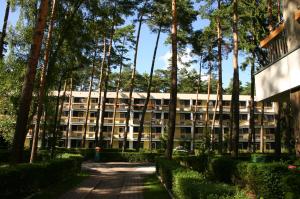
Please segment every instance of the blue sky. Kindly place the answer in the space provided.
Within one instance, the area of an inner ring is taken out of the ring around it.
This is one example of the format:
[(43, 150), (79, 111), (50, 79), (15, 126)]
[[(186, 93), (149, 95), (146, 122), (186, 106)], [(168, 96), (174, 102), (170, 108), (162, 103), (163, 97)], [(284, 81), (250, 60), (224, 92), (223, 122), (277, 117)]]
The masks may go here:
[[(137, 64), (137, 69), (140, 73), (149, 72), (153, 55), (153, 51), (156, 39), (156, 34), (150, 31), (146, 24), (143, 24), (140, 38), (139, 49)], [(167, 64), (166, 60), (170, 54), (171, 46), (164, 43), (168, 35), (163, 33), (161, 36), (157, 53), (156, 66), (155, 64), (156, 69), (161, 68), (166, 68)], [(223, 60), (223, 87), (227, 87), (229, 82), (232, 77), (233, 72), (232, 67), (232, 54), (230, 54), (226, 60)], [(2, 28), (3, 21), (5, 8), (6, 4), (6, 1), (0, 0), (0, 27)], [(249, 69), (245, 71), (240, 71), (240, 80), (244, 83), (250, 80), (250, 74)], [(199, 18), (193, 25), (194, 29), (199, 29), (204, 27), (207, 25), (207, 21)], [(18, 18), (18, 11), (12, 13), (11, 11), (9, 18), (9, 26), (14, 25)], [(242, 62), (243, 59), (241, 55), (239, 58), (239, 62)], [(186, 59), (190, 59), (188, 56)]]

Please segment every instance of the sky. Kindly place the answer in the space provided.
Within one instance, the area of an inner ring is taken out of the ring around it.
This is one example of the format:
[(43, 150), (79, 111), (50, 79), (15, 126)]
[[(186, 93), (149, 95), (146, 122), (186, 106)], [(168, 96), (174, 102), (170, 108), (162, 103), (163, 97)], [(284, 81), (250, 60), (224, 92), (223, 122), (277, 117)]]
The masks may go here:
[[(145, 73), (143, 72), (149, 73), (153, 54), (153, 51), (156, 39), (156, 34), (150, 31), (146, 24), (143, 24), (142, 26), (140, 38), (139, 49), (137, 63), (137, 69), (139, 73)], [(166, 69), (168, 65), (168, 60), (171, 56), (171, 46), (164, 43), (167, 37), (167, 34), (163, 33), (161, 35), (159, 44), (157, 52), (157, 56), (156, 60), (155, 69)], [(225, 88), (228, 86), (229, 82), (232, 77), (233, 73), (232, 58), (232, 54), (229, 54), (228, 58), (223, 60), (223, 87)], [(240, 70), (240, 80), (244, 84), (250, 81), (250, 72), (248, 68), (245, 72)], [(197, 30), (206, 26), (207, 26), (208, 22), (207, 20), (203, 20), (199, 18), (193, 24), (193, 29)], [(0, 0), (0, 26), (2, 30), (3, 21), (6, 2), (5, 0)], [(17, 21), (19, 12), (17, 11), (10, 13), (8, 22), (8, 26), (14, 25)], [(190, 56), (185, 56), (182, 60), (188, 61), (194, 58)], [(239, 63), (243, 62), (243, 57), (239, 55)], [(190, 52), (191, 48), (187, 46), (186, 52)], [(198, 68), (195, 64), (192, 67)], [(179, 65), (180, 68), (180, 62)]]

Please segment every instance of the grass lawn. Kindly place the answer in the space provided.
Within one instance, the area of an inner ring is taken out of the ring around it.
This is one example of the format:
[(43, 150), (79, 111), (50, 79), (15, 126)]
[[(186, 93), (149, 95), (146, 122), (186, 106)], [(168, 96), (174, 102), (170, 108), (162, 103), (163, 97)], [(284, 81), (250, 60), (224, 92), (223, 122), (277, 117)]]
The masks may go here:
[(155, 174), (154, 174), (147, 176), (144, 180), (144, 194), (143, 192), (144, 199), (151, 199), (155, 198), (166, 199), (170, 199), (170, 198), (167, 192)]
[(43, 190), (37, 194), (30, 198), (33, 199), (53, 199), (57, 198), (64, 193), (69, 190), (75, 187), (89, 176), (89, 174), (85, 172), (82, 172), (66, 180), (55, 184)]

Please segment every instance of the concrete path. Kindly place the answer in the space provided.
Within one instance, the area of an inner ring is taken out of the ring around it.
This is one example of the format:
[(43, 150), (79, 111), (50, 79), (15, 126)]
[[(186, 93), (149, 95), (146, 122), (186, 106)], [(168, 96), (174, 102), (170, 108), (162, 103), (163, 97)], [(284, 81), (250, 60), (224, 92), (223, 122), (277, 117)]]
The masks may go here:
[(87, 179), (82, 182), (78, 187), (67, 192), (60, 197), (60, 199), (94, 199), (98, 198), (105, 199), (143, 199), (143, 180), (144, 176), (155, 172), (155, 166), (150, 164), (135, 163), (121, 162), (109, 162), (107, 163), (85, 163), (81, 166), (83, 170), (87, 170), (91, 172), (91, 176)]

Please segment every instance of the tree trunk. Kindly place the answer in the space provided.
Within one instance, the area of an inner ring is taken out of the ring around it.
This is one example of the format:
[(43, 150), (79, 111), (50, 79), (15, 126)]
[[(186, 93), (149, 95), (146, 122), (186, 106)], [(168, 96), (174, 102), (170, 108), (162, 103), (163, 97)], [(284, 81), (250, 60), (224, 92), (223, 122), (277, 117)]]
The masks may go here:
[(107, 94), (108, 84), (110, 72), (111, 54), (112, 45), (114, 33), (114, 26), (113, 24), (110, 35), (110, 40), (108, 52), (107, 59), (107, 66), (106, 66), (104, 71), (106, 74), (105, 73), (103, 77), (104, 86), (103, 97), (101, 107), (100, 127), (100, 131), (99, 129), (100, 134), (100, 138), (99, 143), (100, 147), (103, 147), (103, 136), (104, 120), (104, 116), (106, 108), (106, 104)]
[[(91, 97), (92, 87), (94, 78), (95, 68), (96, 51), (97, 47), (96, 48), (94, 54), (94, 56), (92, 66), (92, 71), (91, 78), (89, 84), (89, 89), (87, 102), (86, 104), (87, 106), (85, 118), (84, 129), (83, 137), (81, 145), (82, 148), (85, 148), (86, 144), (86, 135), (88, 124), (87, 126), (88, 122), (89, 114)], [(96, 41), (98, 42), (97, 39)]]
[(41, 69), (40, 86), (38, 95), (38, 99), (37, 116), (36, 123), (34, 131), (32, 148), (31, 152), (30, 163), (34, 163), (37, 153), (37, 149), (39, 132), (40, 126), (41, 117), (43, 112), (43, 107), (45, 96), (45, 95), (46, 73), (49, 59), (50, 50), (54, 21), (56, 5), (56, 0), (53, 0), (51, 15), (48, 31), (46, 46), (44, 57), (44, 64), (43, 64)]
[(300, 156), (300, 92), (299, 90), (297, 91), (293, 91), (290, 93), (291, 107), (293, 124), (293, 128), (295, 141), (294, 144), (295, 142), (294, 148), (295, 146), (296, 157), (299, 158)]
[(209, 69), (208, 74), (209, 76), (207, 86), (207, 100), (206, 104), (205, 121), (205, 133), (206, 141), (206, 145), (209, 149), (210, 146), (211, 139), (210, 141), (211, 134), (210, 136), (209, 134), (209, 130), (208, 126), (209, 120), (209, 103), (210, 99), (211, 85), (212, 65), (210, 60), (208, 64)]
[(141, 116), (140, 124), (139, 128), (138, 137), (137, 146), (136, 150), (139, 151), (142, 136), (142, 132), (144, 131), (144, 124), (145, 116), (147, 109), (150, 98), (151, 89), (152, 85), (152, 81), (154, 69), (156, 57), (157, 50), (160, 36), (162, 26), (160, 25), (158, 30), (157, 37), (154, 50), (151, 67), (148, 84), (147, 91), (147, 95), (143, 108)]
[(99, 146), (99, 130), (100, 130), (99, 126), (101, 110), (101, 102), (102, 88), (104, 76), (104, 71), (105, 73), (104, 67), (105, 67), (104, 65), (106, 57), (106, 39), (104, 35), (103, 56), (103, 57), (100, 68), (101, 70), (100, 75), (100, 79), (98, 85), (99, 92), (98, 93), (98, 98), (97, 113), (95, 129), (95, 146)]
[(264, 153), (264, 147), (265, 149), (264, 142), (264, 102), (262, 101), (261, 111), (261, 115), (260, 128), (260, 149), (261, 153)]
[(170, 94), (169, 111), (168, 138), (167, 145), (166, 156), (168, 159), (172, 159), (172, 155), (174, 142), (174, 138), (176, 125), (176, 115), (177, 95), (177, 13), (176, 0), (172, 0), (172, 27), (171, 31), (172, 49), (172, 58), (171, 77)]
[(251, 77), (251, 82), (250, 107), (250, 113), (249, 130), (249, 138), (248, 147), (250, 152), (251, 150), (251, 144), (252, 146), (252, 152), (255, 153), (256, 149), (256, 143), (255, 126), (255, 103), (254, 99), (255, 89), (255, 80), (254, 76), (255, 68), (255, 54), (253, 50), (252, 52), (251, 69), (250, 75)]
[(23, 159), (24, 144), (26, 136), (27, 130), (26, 132), (27, 127), (28, 117), (30, 106), (32, 99), (32, 92), (33, 90), (37, 64), (40, 53), (46, 22), (48, 11), (48, 0), (42, 0), (40, 4), (39, 14), (38, 19), (34, 32), (28, 63), (24, 80), (21, 95), (19, 101), (18, 111), (15, 132), (13, 141), (12, 152), (12, 162), (17, 163), (21, 162)]
[(4, 46), (6, 34), (7, 24), (9, 15), (10, 7), (10, 0), (7, 0), (7, 2), (5, 12), (3, 26), (1, 34), (0, 43), (0, 62), (3, 58), (4, 56), (3, 52), (4, 54)]
[[(213, 114), (213, 118), (211, 128), (211, 149), (214, 150), (215, 138), (215, 123), (216, 113), (219, 102), (219, 89), (217, 86), (217, 97), (215, 105)], [(220, 132), (219, 133), (220, 135)]]
[(292, 152), (294, 147), (292, 143), (294, 142), (293, 138), (292, 137), (293, 132), (291, 131), (293, 131), (292, 126), (292, 122), (291, 107), (291, 103), (289, 99), (286, 106), (286, 111), (287, 119), (286, 117), (287, 123), (286, 138), (286, 142), (289, 156), (290, 155), (292, 155)]
[[(219, 108), (219, 126), (220, 130), (218, 140), (218, 150), (219, 154), (222, 154), (223, 152), (223, 90), (222, 83), (223, 85), (222, 76), (222, 37), (222, 33), (220, 17), (217, 17), (217, 25), (218, 43), (218, 90)], [(220, 11), (221, 7), (221, 2), (222, 1), (218, 0), (218, 8)]]
[(233, 110), (233, 154), (232, 152), (233, 157), (237, 158), (238, 156), (239, 142), (239, 78), (238, 57), (238, 14), (237, 10), (238, 4), (238, 0), (233, 0), (233, 40), (234, 44), (233, 57), (233, 67), (234, 71), (233, 78), (233, 87), (232, 94), (233, 102), (232, 100)]
[(66, 131), (65, 146), (65, 148), (68, 148), (68, 142), (69, 136), (69, 132), (72, 131), (72, 126), (70, 126), (70, 121), (72, 117), (72, 111), (71, 113), (72, 107), (72, 89), (73, 83), (72, 79), (73, 80), (71, 76), (70, 83), (70, 93), (69, 97), (68, 112), (67, 126)]
[(276, 124), (275, 141), (275, 154), (278, 159), (280, 158), (281, 154), (281, 127), (282, 111), (282, 102), (277, 102), (276, 119)]
[(197, 88), (196, 92), (196, 96), (195, 107), (193, 111), (193, 118), (192, 125), (191, 140), (192, 140), (191, 143), (191, 152), (194, 152), (195, 139), (196, 123), (196, 115), (198, 111), (198, 106), (199, 94), (201, 82), (201, 76), (202, 62), (201, 64), (202, 58), (199, 65), (199, 72)]
[(41, 133), (41, 149), (45, 149), (46, 145), (46, 131), (48, 116), (47, 107), (45, 107), (44, 116), (43, 131)]
[(277, 0), (277, 15), (278, 23), (282, 22), (281, 21), (281, 5), (280, 0)]
[(141, 29), (142, 24), (143, 20), (143, 15), (144, 14), (140, 13), (139, 20), (138, 30), (137, 35), (135, 47), (134, 61), (133, 66), (130, 83), (129, 97), (128, 101), (128, 105), (126, 117), (126, 122), (124, 136), (122, 150), (123, 151), (126, 149), (127, 135), (129, 131), (129, 125), (130, 115), (132, 104), (132, 99), (134, 84), (135, 84), (136, 68), (137, 59), (139, 42)]
[[(122, 52), (121, 56), (121, 60), (120, 65), (118, 78), (117, 82), (116, 93), (116, 97), (114, 101), (113, 119), (113, 123), (111, 135), (110, 140), (110, 148), (113, 148), (113, 141), (115, 130), (116, 113), (117, 109), (117, 104), (119, 100), (119, 93), (121, 80), (122, 74), (123, 64), (123, 60), (124, 52)], [(124, 36), (122, 44), (124, 47), (125, 41), (125, 36)]]
[[(66, 90), (66, 80), (64, 84), (64, 89), (62, 97), (61, 97), (62, 99), (60, 99), (60, 94), (62, 84), (62, 80), (64, 76), (63, 74), (59, 82), (58, 93), (56, 100), (56, 106), (54, 120), (53, 134), (51, 142), (51, 158), (54, 158), (54, 155), (57, 136), (57, 126), (60, 126), (60, 121), (62, 109), (63, 107), (64, 97)], [(60, 100), (61, 100), (61, 107), (60, 104)], [(59, 108), (60, 105), (60, 109)]]

